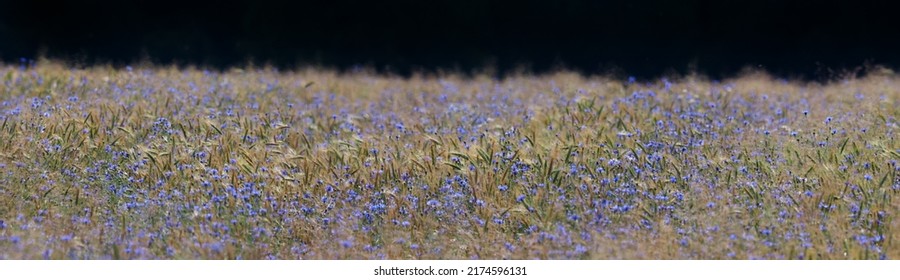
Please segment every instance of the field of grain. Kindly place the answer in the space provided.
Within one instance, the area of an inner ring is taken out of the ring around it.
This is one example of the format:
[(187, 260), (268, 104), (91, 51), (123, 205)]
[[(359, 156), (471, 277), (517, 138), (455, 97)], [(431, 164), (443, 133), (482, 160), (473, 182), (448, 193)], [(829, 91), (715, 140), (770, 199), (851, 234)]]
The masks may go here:
[(562, 72), (550, 75), (516, 75), (501, 79), (455, 75), (395, 77), (360, 72), (339, 74), (323, 70), (280, 71), (264, 68), (222, 72), (158, 67), (72, 69), (44, 61), (34, 66), (0, 65), (0, 259), (850, 259), (900, 259), (900, 106), (900, 76), (876, 75), (821, 84), (781, 80), (757, 74), (717, 82), (697, 77), (634, 82)]

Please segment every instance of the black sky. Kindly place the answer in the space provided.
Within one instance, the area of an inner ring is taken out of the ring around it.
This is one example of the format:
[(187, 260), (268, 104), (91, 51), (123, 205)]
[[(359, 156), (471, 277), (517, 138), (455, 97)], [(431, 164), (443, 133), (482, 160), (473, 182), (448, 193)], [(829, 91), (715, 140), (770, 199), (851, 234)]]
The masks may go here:
[(371, 1), (330, 0), (324, 1), (90, 1), (1, 0), (0, 5), (0, 57), (14, 64), (20, 57), (33, 58), (41, 54), (84, 64), (99, 63), (130, 64), (146, 57), (158, 63), (192, 64), (210, 67), (240, 66), (249, 61), (285, 67), (314, 64), (346, 69), (355, 65), (369, 65), (403, 74), (411, 70), (451, 68), (470, 70), (492, 65), (504, 72), (524, 64), (534, 71), (543, 71), (561, 65), (588, 73), (601, 73), (613, 69), (625, 74), (651, 78), (671, 71), (684, 72), (693, 69), (712, 76), (727, 76), (747, 66), (760, 67), (777, 75), (815, 77), (868, 64), (900, 65), (900, 27), (897, 9), (887, 1), (722, 1), (700, 0), (577, 1), (491, 0)]

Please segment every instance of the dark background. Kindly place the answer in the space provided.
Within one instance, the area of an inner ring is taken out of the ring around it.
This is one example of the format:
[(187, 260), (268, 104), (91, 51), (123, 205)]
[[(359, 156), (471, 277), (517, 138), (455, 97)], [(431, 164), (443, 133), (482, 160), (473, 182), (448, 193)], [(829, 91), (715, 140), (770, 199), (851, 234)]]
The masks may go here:
[(471, 71), (493, 66), (500, 74), (522, 67), (538, 73), (562, 66), (586, 73), (612, 73), (649, 78), (667, 74), (695, 71), (715, 77), (729, 76), (747, 67), (765, 70), (784, 77), (829, 78), (870, 65), (900, 66), (898, 10), (886, 1), (796, 1), (634, 0), (630, 1), (526, 0), (280, 1), (89, 1), (0, 0), (0, 57), (8, 63), (18, 63), (20, 57), (33, 58), (40, 56), (65, 60), (77, 65), (109, 63), (120, 66), (145, 60), (163, 64), (195, 65), (218, 68), (268, 63), (283, 69), (311, 64), (347, 70), (361, 65), (404, 75), (415, 70), (433, 71), (440, 69)]

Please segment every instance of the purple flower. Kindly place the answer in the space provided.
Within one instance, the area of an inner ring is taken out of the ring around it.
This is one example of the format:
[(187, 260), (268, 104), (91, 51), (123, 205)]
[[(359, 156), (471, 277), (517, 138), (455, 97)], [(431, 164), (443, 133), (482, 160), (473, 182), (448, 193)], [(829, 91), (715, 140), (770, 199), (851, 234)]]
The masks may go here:
[(441, 203), (437, 200), (435, 199), (431, 199), (425, 204), (427, 205), (434, 208), (440, 207)]
[(513, 252), (516, 250), (516, 246), (515, 246), (512, 244), (508, 242), (506, 244), (505, 242), (505, 247), (508, 251)]
[(868, 237), (864, 235), (857, 235), (856, 238), (857, 242), (861, 245), (865, 245), (870, 242), (869, 241)]
[(520, 203), (524, 201), (526, 197), (526, 195), (525, 194), (521, 194), (517, 196), (516, 201)]
[(33, 98), (32, 101), (32, 108), (36, 109), (40, 108), (43, 104), (43, 100), (39, 99), (41, 98)]

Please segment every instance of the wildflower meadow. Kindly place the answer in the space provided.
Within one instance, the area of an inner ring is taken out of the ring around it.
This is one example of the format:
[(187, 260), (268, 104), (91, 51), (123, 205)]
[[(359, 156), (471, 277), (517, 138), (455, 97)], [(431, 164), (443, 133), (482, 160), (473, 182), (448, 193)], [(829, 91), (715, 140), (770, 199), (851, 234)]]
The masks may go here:
[(719, 81), (693, 76), (645, 81), (559, 72), (552, 74), (519, 74), (498, 78), (487, 75), (439, 74), (402, 77), (364, 71), (339, 72), (313, 68), (289, 71), (260, 67), (226, 71), (154, 66), (75, 68), (47, 61), (29, 65), (0, 65), (0, 259), (900, 259), (900, 96), (900, 77), (886, 73), (819, 83), (750, 74)]

